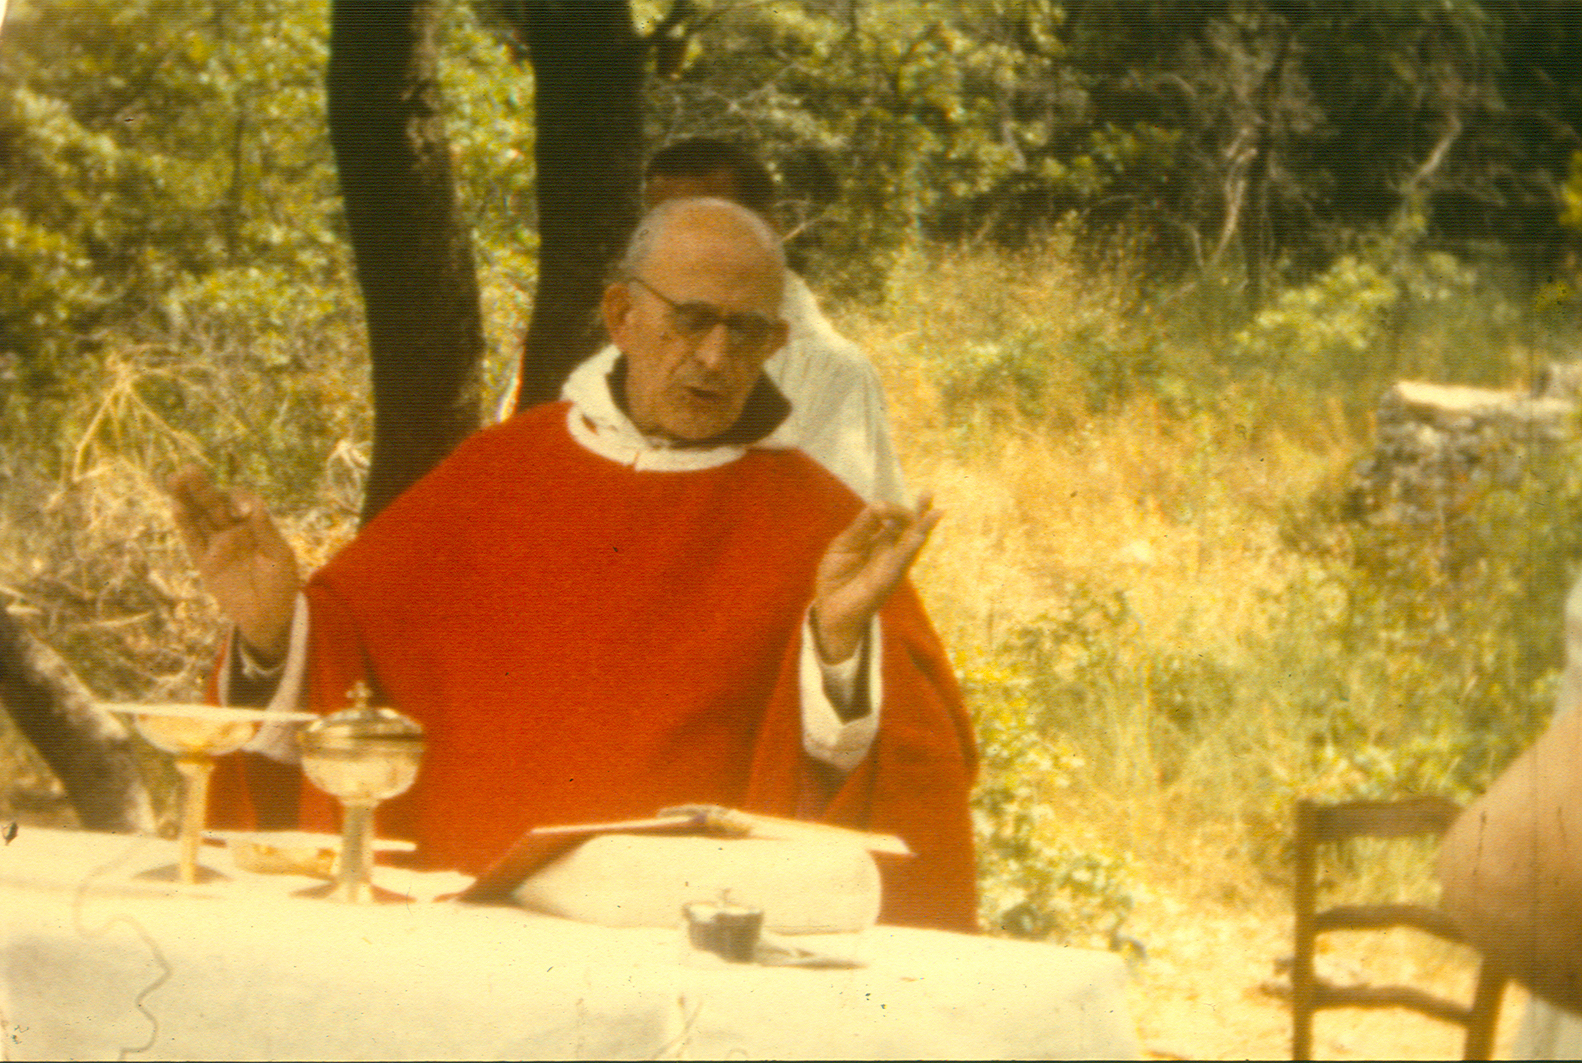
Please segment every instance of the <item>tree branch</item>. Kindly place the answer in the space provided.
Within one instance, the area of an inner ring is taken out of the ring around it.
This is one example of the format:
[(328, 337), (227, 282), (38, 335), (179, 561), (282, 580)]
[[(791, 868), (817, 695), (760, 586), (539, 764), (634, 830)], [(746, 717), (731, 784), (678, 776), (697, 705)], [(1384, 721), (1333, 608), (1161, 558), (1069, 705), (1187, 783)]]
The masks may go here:
[(26, 634), (5, 609), (0, 608), (0, 703), (60, 781), (84, 829), (120, 832), (151, 832), (155, 825), (151, 802), (136, 763), (129, 732), (117, 719), (97, 708), (93, 696), (58, 655)]

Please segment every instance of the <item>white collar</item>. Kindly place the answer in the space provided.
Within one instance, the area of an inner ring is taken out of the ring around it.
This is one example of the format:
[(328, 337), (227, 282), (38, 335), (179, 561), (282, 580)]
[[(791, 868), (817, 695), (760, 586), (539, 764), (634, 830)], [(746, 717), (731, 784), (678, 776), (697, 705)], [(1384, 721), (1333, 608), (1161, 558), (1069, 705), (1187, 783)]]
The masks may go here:
[[(609, 345), (574, 369), (563, 388), (562, 397), (570, 401), (568, 427), (574, 439), (593, 453), (638, 470), (675, 472), (698, 471), (725, 465), (743, 456), (748, 448), (737, 443), (708, 446), (680, 446), (644, 435), (615, 403), (609, 387), (609, 376), (621, 354), (613, 345)], [(776, 447), (773, 436), (754, 446)]]

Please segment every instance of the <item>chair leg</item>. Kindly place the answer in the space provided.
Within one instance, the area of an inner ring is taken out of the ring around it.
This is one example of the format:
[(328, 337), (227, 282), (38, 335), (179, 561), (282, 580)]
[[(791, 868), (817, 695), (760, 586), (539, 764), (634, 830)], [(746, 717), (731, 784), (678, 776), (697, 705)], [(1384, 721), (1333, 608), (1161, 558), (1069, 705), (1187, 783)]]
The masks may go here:
[(1508, 979), (1502, 974), (1493, 970), (1485, 963), (1480, 968), (1476, 989), (1469, 1016), (1463, 1058), (1469, 1060), (1488, 1060), (1493, 1058), (1494, 1044), (1500, 1007)]
[(1292, 1060), (1307, 1060), (1312, 1058), (1312, 1048), (1314, 1013), (1315, 981), (1313, 966), (1313, 943), (1310, 937), (1304, 943), (1298, 936), (1297, 955), (1293, 957), (1291, 976), (1292, 1039), (1291, 1056)]
[(1312, 1058), (1312, 1043), (1313, 1011), (1309, 1008), (1299, 1008), (1293, 1001), (1293, 1028), (1291, 1058), (1295, 1060), (1308, 1060)]
[(1298, 801), (1293, 890), (1294, 930), (1294, 945), (1291, 970), (1292, 1060), (1305, 1060), (1312, 1058), (1312, 1036), (1315, 990), (1314, 956), (1315, 952), (1315, 934), (1313, 919), (1316, 903), (1315, 809), (1307, 801)]

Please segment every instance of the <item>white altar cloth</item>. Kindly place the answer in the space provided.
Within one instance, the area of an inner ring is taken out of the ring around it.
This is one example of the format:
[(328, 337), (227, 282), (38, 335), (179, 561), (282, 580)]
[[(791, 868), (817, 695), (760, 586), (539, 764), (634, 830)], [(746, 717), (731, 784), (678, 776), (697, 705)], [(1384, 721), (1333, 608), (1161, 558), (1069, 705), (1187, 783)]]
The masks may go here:
[[(177, 889), (131, 881), (132, 873), (173, 861), (176, 847), (162, 840), (25, 828), (0, 850), (0, 1009), (7, 1058), (260, 1059), (609, 1058), (1139, 1058), (1140, 1048), (1125, 1005), (1125, 967), (1113, 954), (931, 931), (877, 927), (859, 934), (808, 938), (806, 944), (863, 960), (856, 969), (800, 969), (735, 965), (688, 949), (679, 930), (610, 929), (520, 911), (430, 901), (362, 907), (289, 896), (312, 879), (238, 872), (221, 849), (204, 848), (204, 862), (233, 876), (229, 882)], [(428, 896), (453, 890), (465, 879), (378, 869), (377, 882)]]

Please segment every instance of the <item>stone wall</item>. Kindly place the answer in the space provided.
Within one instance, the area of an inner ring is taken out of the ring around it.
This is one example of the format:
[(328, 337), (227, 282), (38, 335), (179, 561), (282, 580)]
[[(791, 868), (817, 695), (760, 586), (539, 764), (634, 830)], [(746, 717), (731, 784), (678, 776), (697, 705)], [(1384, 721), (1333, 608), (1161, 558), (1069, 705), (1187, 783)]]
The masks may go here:
[(1385, 393), (1377, 409), (1375, 449), (1352, 469), (1346, 508), (1349, 517), (1423, 528), (1445, 528), (1454, 523), (1487, 489), (1516, 486), (1534, 448), (1549, 448), (1577, 435), (1582, 389), (1582, 362), (1551, 365), (1531, 391), (1491, 389), (1410, 381), (1398, 382)]

